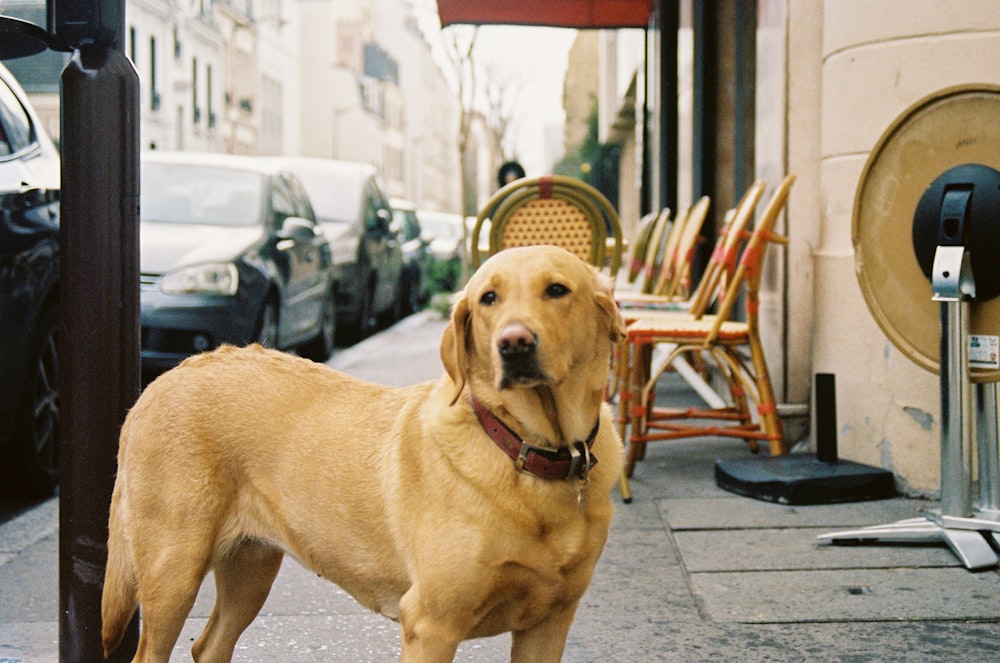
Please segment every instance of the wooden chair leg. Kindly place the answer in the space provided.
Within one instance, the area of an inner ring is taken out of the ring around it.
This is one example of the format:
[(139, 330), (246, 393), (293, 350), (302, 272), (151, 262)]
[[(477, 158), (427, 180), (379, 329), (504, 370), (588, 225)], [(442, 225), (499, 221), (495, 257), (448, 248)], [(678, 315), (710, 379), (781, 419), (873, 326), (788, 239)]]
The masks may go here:
[(622, 500), (625, 504), (629, 504), (632, 502), (633, 498), (628, 476), (624, 468), (623, 469), (619, 481), (619, 490)]
[[(627, 454), (628, 450), (628, 435), (632, 393), (631, 384), (631, 359), (630, 344), (626, 342), (617, 347), (615, 354), (616, 361), (613, 372), (616, 385), (615, 392), (617, 396), (616, 415), (617, 432)], [(631, 503), (633, 498), (629, 480), (631, 473), (627, 466), (623, 466), (619, 482), (619, 492), (624, 503)]]
[(773, 392), (768, 369), (759, 337), (751, 332), (750, 348), (751, 358), (758, 395), (758, 411), (761, 423), (761, 429), (765, 432), (769, 445), (769, 449), (772, 456), (786, 455), (789, 451), (787, 442), (783, 433), (783, 426), (776, 408), (776, 402)]
[(649, 364), (651, 360), (651, 346), (647, 343), (636, 343), (632, 345), (630, 375), (630, 386), (629, 424), (630, 434), (626, 464), (627, 476), (632, 476), (636, 462), (643, 459), (645, 455), (646, 443), (636, 439), (645, 434), (648, 412), (647, 405), (643, 396), (645, 384), (648, 379), (649, 370)]

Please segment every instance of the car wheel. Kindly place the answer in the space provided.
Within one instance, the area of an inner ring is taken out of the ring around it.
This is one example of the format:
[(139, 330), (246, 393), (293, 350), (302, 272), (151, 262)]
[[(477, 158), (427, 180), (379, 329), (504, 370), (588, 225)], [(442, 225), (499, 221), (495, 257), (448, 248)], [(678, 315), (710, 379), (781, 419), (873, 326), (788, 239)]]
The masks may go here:
[(276, 348), (278, 340), (278, 324), (279, 320), (278, 305), (277, 301), (274, 295), (269, 295), (265, 301), (258, 319), (254, 341), (265, 347)]
[(333, 352), (336, 335), (336, 325), (337, 313), (335, 288), (331, 285), (324, 301), (320, 318), (318, 322), (319, 331), (316, 337), (302, 346), (299, 353), (308, 358), (321, 363), (326, 361)]
[(13, 476), (9, 477), (11, 486), (18, 495), (38, 497), (50, 495), (58, 483), (59, 469), (59, 375), (58, 336), (60, 321), (58, 307), (51, 305), (42, 312), (32, 349), (24, 399), (18, 413), (14, 433), (14, 451)]

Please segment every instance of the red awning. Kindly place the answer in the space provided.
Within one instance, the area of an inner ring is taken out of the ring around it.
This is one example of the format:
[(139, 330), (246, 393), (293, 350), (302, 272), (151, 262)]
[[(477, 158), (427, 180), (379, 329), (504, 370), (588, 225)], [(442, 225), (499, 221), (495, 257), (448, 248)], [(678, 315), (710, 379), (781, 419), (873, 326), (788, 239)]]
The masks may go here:
[(606, 28), (647, 27), (653, 10), (653, 0), (436, 0), (442, 27), (454, 24), (506, 24), (547, 26), (577, 28)]

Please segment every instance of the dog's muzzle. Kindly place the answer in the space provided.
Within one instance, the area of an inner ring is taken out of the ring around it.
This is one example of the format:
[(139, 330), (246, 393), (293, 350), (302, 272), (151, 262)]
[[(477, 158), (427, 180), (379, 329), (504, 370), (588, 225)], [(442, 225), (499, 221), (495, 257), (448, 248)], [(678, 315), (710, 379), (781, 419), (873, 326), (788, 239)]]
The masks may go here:
[(500, 382), (500, 389), (507, 388), (517, 384), (533, 384), (546, 379), (538, 364), (537, 344), (538, 340), (533, 331), (523, 324), (519, 323), (513, 323), (508, 325), (501, 331), (496, 340), (497, 350), (502, 362), (502, 374)]

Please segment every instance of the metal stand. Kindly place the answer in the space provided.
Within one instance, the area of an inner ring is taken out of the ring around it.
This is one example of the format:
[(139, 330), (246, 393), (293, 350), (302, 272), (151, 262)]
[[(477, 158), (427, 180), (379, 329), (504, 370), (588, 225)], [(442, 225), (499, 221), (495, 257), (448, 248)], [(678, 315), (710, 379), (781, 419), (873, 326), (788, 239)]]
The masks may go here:
[(927, 512), (926, 517), (909, 519), (890, 524), (822, 535), (817, 538), (837, 544), (845, 544), (869, 541), (926, 542), (945, 542), (968, 570), (993, 568), (1000, 560), (986, 537), (1000, 545), (1000, 464), (998, 460), (998, 427), (995, 383), (978, 384), (976, 390), (976, 416), (979, 462), (978, 466), (980, 507), (974, 510), (971, 498), (971, 466), (972, 450), (971, 405), (969, 397), (968, 354), (966, 331), (968, 321), (968, 300), (976, 294), (971, 277), (968, 254), (962, 246), (939, 246), (935, 255), (932, 283), (935, 299), (941, 303), (941, 510)]

